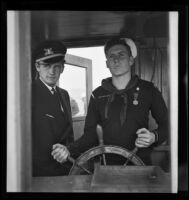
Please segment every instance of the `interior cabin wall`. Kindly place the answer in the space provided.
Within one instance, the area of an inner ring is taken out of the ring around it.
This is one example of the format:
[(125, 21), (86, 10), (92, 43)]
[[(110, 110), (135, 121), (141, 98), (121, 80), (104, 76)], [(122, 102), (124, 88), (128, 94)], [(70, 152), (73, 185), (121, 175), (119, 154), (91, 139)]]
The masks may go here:
[[(168, 108), (169, 104), (169, 92), (168, 94), (169, 86), (169, 77), (168, 54), (168, 50), (167, 39), (165, 38), (147, 38), (142, 40), (142, 44), (137, 44), (138, 46), (138, 55), (135, 64), (135, 73), (139, 75), (139, 77), (140, 77), (145, 80), (150, 81), (157, 87), (162, 94), (164, 99), (167, 106)], [(155, 149), (151, 155), (152, 161), (154, 165), (159, 165), (166, 171), (170, 170), (169, 169), (169, 141), (166, 141), (163, 145), (162, 147)], [(149, 118), (149, 130), (153, 130), (153, 129), (157, 128), (157, 125), (150, 113)]]
[[(31, 11), (31, 46), (32, 56), (33, 58), (33, 52), (34, 50), (38, 45), (40, 43), (46, 39), (48, 39), (48, 33), (49, 33), (47, 25), (44, 23), (38, 23), (38, 19), (35, 18), (35, 13), (34, 15)], [(31, 64), (32, 70), (31, 68), (32, 74), (32, 80), (34, 80), (36, 75), (35, 64), (34, 65), (34, 60), (32, 59), (32, 66)]]
[[(152, 82), (159, 90), (161, 92), (166, 104), (168, 107), (168, 92), (169, 86), (168, 71), (169, 67), (168, 66), (167, 39), (165, 38), (145, 38), (147, 39), (143, 39), (143, 45), (139, 44), (138, 45), (138, 55), (135, 64), (135, 71), (139, 76), (141, 78), (148, 81)], [(152, 130), (156, 128), (157, 126), (150, 113), (149, 120), (149, 129)]]

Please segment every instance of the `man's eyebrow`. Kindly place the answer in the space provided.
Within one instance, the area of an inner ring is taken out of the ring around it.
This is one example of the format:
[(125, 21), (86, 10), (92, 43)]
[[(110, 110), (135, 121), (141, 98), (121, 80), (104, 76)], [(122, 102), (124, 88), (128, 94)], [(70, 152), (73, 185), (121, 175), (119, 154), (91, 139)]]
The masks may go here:
[(121, 49), (120, 50), (116, 50), (116, 51), (121, 52), (127, 52), (127, 50)]
[(108, 55), (112, 55), (116, 53), (128, 53), (128, 52), (124, 50), (120, 50), (122, 51), (114, 52), (113, 52)]
[(129, 53), (126, 51), (121, 51), (118, 53)]
[(60, 64), (54, 64), (54, 66), (63, 66)]
[(50, 65), (47, 63), (40, 63), (38, 64), (45, 65)]

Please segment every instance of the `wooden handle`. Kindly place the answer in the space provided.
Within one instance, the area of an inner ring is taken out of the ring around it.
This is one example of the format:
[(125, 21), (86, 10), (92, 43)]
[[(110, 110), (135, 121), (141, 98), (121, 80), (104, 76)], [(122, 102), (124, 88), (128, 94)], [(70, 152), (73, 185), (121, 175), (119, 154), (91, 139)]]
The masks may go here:
[(125, 163), (124, 162), (124, 166), (126, 166), (131, 158), (134, 156), (134, 153), (135, 155), (138, 150), (138, 147), (136, 147), (132, 150), (131, 154), (132, 153), (130, 157), (129, 155), (129, 157)]
[(69, 156), (68, 155), (67, 160), (73, 163), (74, 164), (75, 163), (75, 159)]
[(135, 147), (132, 152), (132, 153), (136, 154), (137, 150), (138, 152), (138, 147)]
[(69, 161), (76, 165), (81, 169), (88, 173), (89, 174), (93, 174), (91, 172), (77, 163), (74, 158), (73, 158), (69, 156), (67, 158), (68, 162)]
[(102, 126), (98, 125), (97, 124), (96, 131), (98, 136), (99, 144), (102, 145), (103, 145), (103, 131)]

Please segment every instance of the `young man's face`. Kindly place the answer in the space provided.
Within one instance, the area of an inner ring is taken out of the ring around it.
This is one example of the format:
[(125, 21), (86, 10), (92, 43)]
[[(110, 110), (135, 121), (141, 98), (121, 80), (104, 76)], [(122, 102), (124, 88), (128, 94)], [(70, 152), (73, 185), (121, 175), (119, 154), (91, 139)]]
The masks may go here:
[(106, 56), (107, 60), (106, 62), (107, 66), (109, 69), (112, 75), (113, 76), (118, 77), (116, 76), (121, 76), (129, 72), (130, 74), (131, 70), (131, 67), (133, 63), (133, 57), (129, 55), (129, 53), (127, 49), (124, 45), (119, 44), (111, 47), (110, 48), (107, 52)]
[(56, 85), (56, 84), (59, 79), (60, 75), (63, 71), (64, 67), (62, 62), (57, 62), (59, 63), (47, 64), (40, 64), (36, 65), (36, 68), (39, 73), (39, 76), (42, 80), (43, 81), (48, 85), (52, 87), (52, 86)]

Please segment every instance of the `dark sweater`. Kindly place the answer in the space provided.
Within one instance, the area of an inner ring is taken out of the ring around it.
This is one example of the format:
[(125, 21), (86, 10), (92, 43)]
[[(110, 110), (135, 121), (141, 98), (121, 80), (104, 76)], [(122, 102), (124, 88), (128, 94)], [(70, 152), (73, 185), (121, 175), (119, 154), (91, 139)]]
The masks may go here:
[[(148, 120), (150, 110), (153, 117), (156, 121), (158, 125), (157, 133), (158, 135), (158, 141), (149, 147), (147, 148), (139, 148), (137, 155), (143, 160), (145, 164), (150, 165), (151, 163), (150, 156), (153, 146), (156, 146), (167, 140), (168, 132), (168, 115), (166, 106), (161, 94), (158, 89), (154, 87), (152, 83), (147, 81), (141, 80), (136, 76), (131, 79), (128, 85), (130, 85), (125, 90), (121, 91), (116, 91), (116, 89), (110, 89), (114, 87), (111, 83), (111, 77), (103, 81), (101, 86), (94, 90), (91, 96), (85, 123), (84, 134), (74, 143), (68, 146), (72, 156), (77, 157), (82, 153), (87, 150), (93, 147), (98, 145), (98, 140), (96, 132), (96, 125), (99, 124), (103, 127), (103, 139), (105, 145), (114, 145), (123, 147), (129, 150), (133, 150), (135, 146), (135, 141), (137, 136), (136, 131), (141, 128), (145, 128), (148, 129)], [(110, 155), (110, 164), (119, 164), (123, 162), (118, 160), (114, 155)], [(125, 116), (126, 114), (123, 124), (121, 124), (120, 115), (126, 107)], [(134, 105), (133, 101), (135, 96), (139, 104)]]

